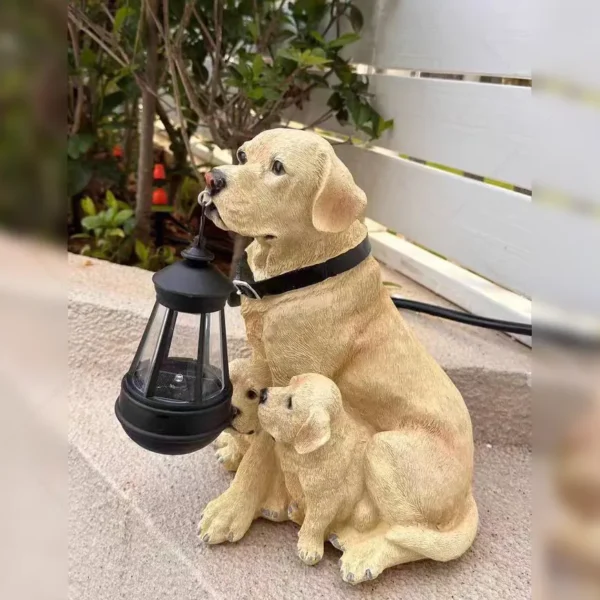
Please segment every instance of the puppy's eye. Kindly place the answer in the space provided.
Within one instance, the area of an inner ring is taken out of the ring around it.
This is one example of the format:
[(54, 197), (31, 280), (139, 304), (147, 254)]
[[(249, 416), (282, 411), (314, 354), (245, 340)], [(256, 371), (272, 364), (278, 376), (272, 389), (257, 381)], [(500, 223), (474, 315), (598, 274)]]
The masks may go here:
[(255, 390), (251, 389), (249, 389), (246, 394), (247, 398), (251, 400), (254, 400), (258, 398), (258, 394)]
[(239, 164), (245, 164), (247, 161), (247, 156), (245, 152), (243, 150), (239, 149), (237, 153), (237, 157)]
[(287, 399), (287, 408), (291, 410), (292, 408), (292, 396), (289, 396)]
[(275, 160), (273, 163), (272, 168), (272, 172), (276, 174), (277, 175), (281, 175), (285, 173), (285, 170), (283, 165), (280, 160)]

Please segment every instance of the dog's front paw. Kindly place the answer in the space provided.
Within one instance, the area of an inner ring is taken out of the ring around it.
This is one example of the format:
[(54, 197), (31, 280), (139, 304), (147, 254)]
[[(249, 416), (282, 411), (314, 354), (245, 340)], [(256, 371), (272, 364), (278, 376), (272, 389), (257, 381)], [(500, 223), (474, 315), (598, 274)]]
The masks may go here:
[(210, 544), (218, 544), (226, 541), (237, 542), (244, 536), (253, 521), (254, 511), (248, 506), (245, 498), (228, 491), (209, 503), (202, 514), (198, 528), (198, 534), (201, 540)]
[(311, 566), (317, 564), (322, 559), (324, 550), (323, 543), (315, 540), (306, 540), (300, 539), (298, 543), (297, 550), (298, 557), (307, 565)]

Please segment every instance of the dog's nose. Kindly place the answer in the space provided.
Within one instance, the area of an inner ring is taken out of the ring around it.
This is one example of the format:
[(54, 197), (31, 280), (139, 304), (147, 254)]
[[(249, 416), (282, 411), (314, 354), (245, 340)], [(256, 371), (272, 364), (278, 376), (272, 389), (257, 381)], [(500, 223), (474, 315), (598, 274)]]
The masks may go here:
[(260, 403), (261, 404), (266, 402), (268, 395), (268, 389), (266, 388), (264, 388), (260, 390), (259, 404)]
[(241, 412), (237, 407), (233, 406), (232, 405), (231, 414), (231, 419), (233, 422), (233, 418), (234, 419), (241, 414)]
[(207, 172), (204, 176), (207, 187), (211, 195), (215, 195), (224, 188), (226, 187), (226, 181), (225, 176), (223, 172), (217, 169), (212, 169), (211, 171)]

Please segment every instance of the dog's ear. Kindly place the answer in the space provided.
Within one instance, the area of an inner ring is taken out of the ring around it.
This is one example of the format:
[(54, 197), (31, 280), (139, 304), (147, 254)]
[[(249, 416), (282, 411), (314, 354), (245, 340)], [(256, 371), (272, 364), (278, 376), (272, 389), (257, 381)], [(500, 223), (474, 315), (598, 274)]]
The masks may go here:
[(294, 448), (298, 454), (306, 454), (315, 451), (326, 443), (330, 438), (331, 433), (330, 426), (330, 419), (328, 413), (322, 408), (314, 408), (310, 413), (309, 417), (299, 431), (294, 441)]
[(363, 218), (366, 205), (366, 196), (362, 189), (356, 185), (350, 172), (344, 164), (333, 152), (329, 153), (324, 152), (320, 160), (322, 164), (320, 185), (314, 200), (312, 211), (312, 221), (315, 228), (319, 231), (331, 233), (338, 233), (347, 230), (355, 220)]

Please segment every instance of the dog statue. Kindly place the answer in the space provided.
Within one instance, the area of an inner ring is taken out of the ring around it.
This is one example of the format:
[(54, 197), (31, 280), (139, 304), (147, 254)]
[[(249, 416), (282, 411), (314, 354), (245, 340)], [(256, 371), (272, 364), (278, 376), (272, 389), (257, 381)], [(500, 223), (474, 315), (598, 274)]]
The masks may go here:
[[(266, 294), (251, 293), (242, 299), (242, 311), (254, 363), (269, 370), (272, 386), (285, 387), (296, 374), (319, 373), (335, 381), (342, 394), (345, 411), (377, 433), (386, 432), (386, 453), (374, 461), (382, 480), (391, 477), (403, 484), (393, 495), (383, 488), (381, 502), (393, 502), (397, 522), (413, 529), (413, 537), (422, 536), (422, 543), (395, 544), (392, 550), (384, 549), (386, 567), (427, 556), (428, 552), (413, 553), (431, 538), (431, 530), (446, 534), (447, 555), (457, 555), (468, 548), (462, 539), (459, 544), (453, 531), (465, 521), (472, 527), (463, 539), (472, 541), (477, 529), (476, 508), (472, 497), (473, 441), (470, 416), (458, 390), (408, 328), (383, 286), (378, 263), (370, 256), (357, 261), (367, 236), (364, 220), (366, 197), (328, 142), (316, 134), (299, 130), (276, 129), (263, 132), (238, 150), (238, 164), (214, 169), (206, 175), (210, 197), (205, 213), (219, 227), (254, 239), (247, 249), (248, 263), (257, 286), (271, 285)], [(281, 479), (281, 468), (271, 436), (259, 431), (248, 448), (230, 488), (206, 507), (200, 530), (202, 537), (214, 543), (241, 538), (261, 511), (265, 498), (272, 494), (273, 482)], [(364, 579), (367, 571), (375, 573), (372, 545), (358, 545), (345, 559), (345, 572), (353, 574), (355, 583)], [(285, 275), (304, 279), (303, 286), (275, 289)], [(305, 286), (307, 267), (323, 264), (321, 280), (310, 270), (313, 284)], [(340, 268), (340, 262), (356, 264), (351, 268)]]
[[(446, 532), (417, 525), (404, 525), (404, 513), (396, 511), (395, 495), (415, 504), (414, 521), (418, 521), (421, 516), (411, 489), (406, 489), (399, 473), (394, 471), (393, 454), (394, 437), (386, 432), (374, 434), (369, 426), (353, 419), (343, 408), (341, 393), (333, 381), (319, 374), (306, 374), (292, 378), (289, 386), (262, 390), (257, 414), (262, 428), (274, 438), (278, 445), (278, 453), (285, 476), (285, 485), (292, 498), (298, 498), (298, 505), (303, 516), (298, 543), (298, 556), (309, 566), (318, 563), (323, 556), (324, 540), (328, 539), (345, 552), (341, 560), (342, 576), (348, 582), (373, 579), (389, 566), (423, 558), (447, 561), (458, 557), (472, 545), (478, 515), (473, 502), (451, 528), (452, 541)], [(353, 565), (352, 555), (357, 553), (370, 556), (364, 568), (357, 573), (348, 570), (346, 564)]]

